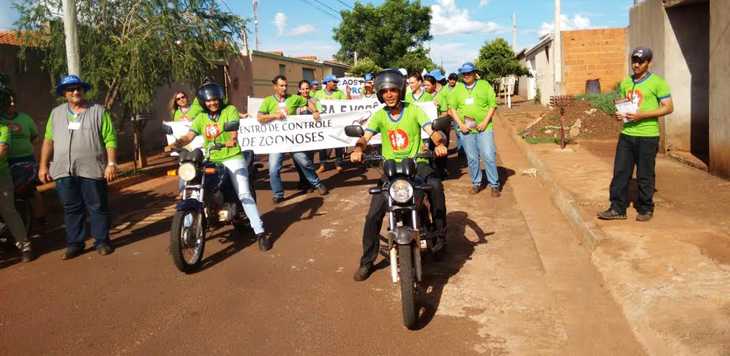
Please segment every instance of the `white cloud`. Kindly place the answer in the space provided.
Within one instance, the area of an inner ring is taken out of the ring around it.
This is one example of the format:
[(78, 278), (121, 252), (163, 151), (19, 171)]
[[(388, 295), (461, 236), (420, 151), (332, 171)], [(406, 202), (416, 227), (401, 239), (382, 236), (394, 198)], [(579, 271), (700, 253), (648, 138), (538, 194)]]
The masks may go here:
[(284, 34), (287, 24), (287, 16), (282, 12), (277, 12), (274, 17), (274, 19), (273, 23), (277, 29), (278, 35), (281, 36)]
[(486, 6), (488, 4), (490, 0), (480, 0), (479, 2), (479, 6), (482, 7)]
[(316, 28), (312, 25), (310, 24), (306, 24), (304, 25), (298, 26), (292, 29), (289, 33), (290, 36), (298, 36), (310, 33), (316, 32)]
[[(561, 31), (566, 30), (588, 29), (592, 27), (591, 21), (588, 17), (577, 14), (571, 18), (561, 13), (561, 21), (560, 23)], [(543, 22), (539, 31), (538, 32), (540, 36), (550, 33), (554, 31), (554, 22)]]
[[(484, 22), (471, 19), (468, 9), (458, 8), (455, 0), (439, 0), (438, 3), (431, 6), (431, 34), (435, 36), (442, 35), (447, 35), (473, 33), (481, 32), (484, 33), (493, 33), (503, 29), (494, 22)], [(486, 1), (480, 0), (480, 6), (482, 1), (486, 4)]]

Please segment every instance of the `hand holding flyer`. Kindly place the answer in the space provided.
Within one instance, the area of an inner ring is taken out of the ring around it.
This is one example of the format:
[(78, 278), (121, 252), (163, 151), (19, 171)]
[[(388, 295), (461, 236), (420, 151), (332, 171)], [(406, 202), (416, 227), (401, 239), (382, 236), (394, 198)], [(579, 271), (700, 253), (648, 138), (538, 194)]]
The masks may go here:
[[(638, 112), (638, 106), (635, 102), (624, 99), (618, 99), (614, 101), (617, 113), (625, 115), (626, 114), (634, 114)], [(623, 120), (625, 124), (629, 120), (625, 118)]]

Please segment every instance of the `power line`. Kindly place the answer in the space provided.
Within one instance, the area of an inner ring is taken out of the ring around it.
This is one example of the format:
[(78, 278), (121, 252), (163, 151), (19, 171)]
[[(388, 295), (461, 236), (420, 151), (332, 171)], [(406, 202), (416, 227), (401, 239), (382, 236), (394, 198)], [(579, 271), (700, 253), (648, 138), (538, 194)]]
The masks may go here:
[(337, 2), (343, 6), (348, 10), (352, 10), (353, 9), (352, 5), (350, 5), (341, 0), (336, 0)]
[(334, 13), (339, 17), (339, 12), (338, 10), (333, 8), (322, 1), (320, 0), (313, 0), (316, 2), (320, 4)]
[(314, 8), (325, 14), (330, 16), (336, 19), (339, 19), (339, 16), (332, 12), (327, 10), (324, 8), (315, 3), (311, 2), (311, 0), (299, 0), (301, 1), (305, 3), (305, 4)]

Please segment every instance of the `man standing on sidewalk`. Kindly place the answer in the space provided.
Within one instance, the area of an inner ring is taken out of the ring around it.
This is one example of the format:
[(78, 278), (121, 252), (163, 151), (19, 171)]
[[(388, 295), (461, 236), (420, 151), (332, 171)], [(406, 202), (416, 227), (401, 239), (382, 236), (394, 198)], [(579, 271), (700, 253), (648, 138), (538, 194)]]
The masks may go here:
[(624, 121), (623, 129), (619, 137), (614, 162), (614, 172), (610, 187), (610, 199), (611, 205), (609, 209), (598, 213), (598, 218), (606, 220), (627, 219), (626, 210), (628, 206), (628, 184), (636, 165), (638, 189), (638, 198), (634, 206), (638, 213), (636, 221), (647, 221), (652, 218), (654, 209), (653, 196), (655, 185), (655, 164), (660, 134), (658, 117), (668, 115), (674, 111), (669, 87), (665, 80), (649, 71), (653, 52), (648, 48), (638, 47), (631, 52), (631, 59), (633, 74), (622, 81), (620, 85), (620, 95), (635, 104), (638, 109), (636, 113), (616, 114), (617, 119)]
[(56, 90), (57, 95), (65, 97), (66, 101), (52, 110), (46, 128), (42, 148), (39, 171), (39, 179), (44, 183), (55, 181), (58, 194), (64, 209), (64, 221), (66, 226), (67, 246), (63, 259), (74, 258), (83, 252), (86, 237), (85, 216), (88, 211), (92, 235), (95, 239), (95, 248), (100, 255), (107, 255), (113, 252), (109, 237), (110, 223), (110, 211), (108, 205), (107, 182), (115, 179), (117, 175), (116, 157), (117, 139), (110, 115), (102, 105), (87, 103), (83, 95), (90, 89), (90, 85), (75, 75), (68, 75), (62, 79)]

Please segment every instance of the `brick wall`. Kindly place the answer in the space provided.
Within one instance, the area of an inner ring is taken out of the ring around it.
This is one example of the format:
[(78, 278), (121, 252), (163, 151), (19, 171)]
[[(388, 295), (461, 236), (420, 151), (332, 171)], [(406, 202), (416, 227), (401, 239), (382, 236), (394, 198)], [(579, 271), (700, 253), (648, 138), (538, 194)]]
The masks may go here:
[(617, 83), (623, 79), (628, 73), (628, 60), (626, 56), (626, 30), (622, 28), (614, 28), (610, 29), (602, 29), (567, 31), (562, 31), (563, 63), (563, 94), (569, 95), (584, 94), (586, 81), (599, 78), (602, 92), (611, 91)]

